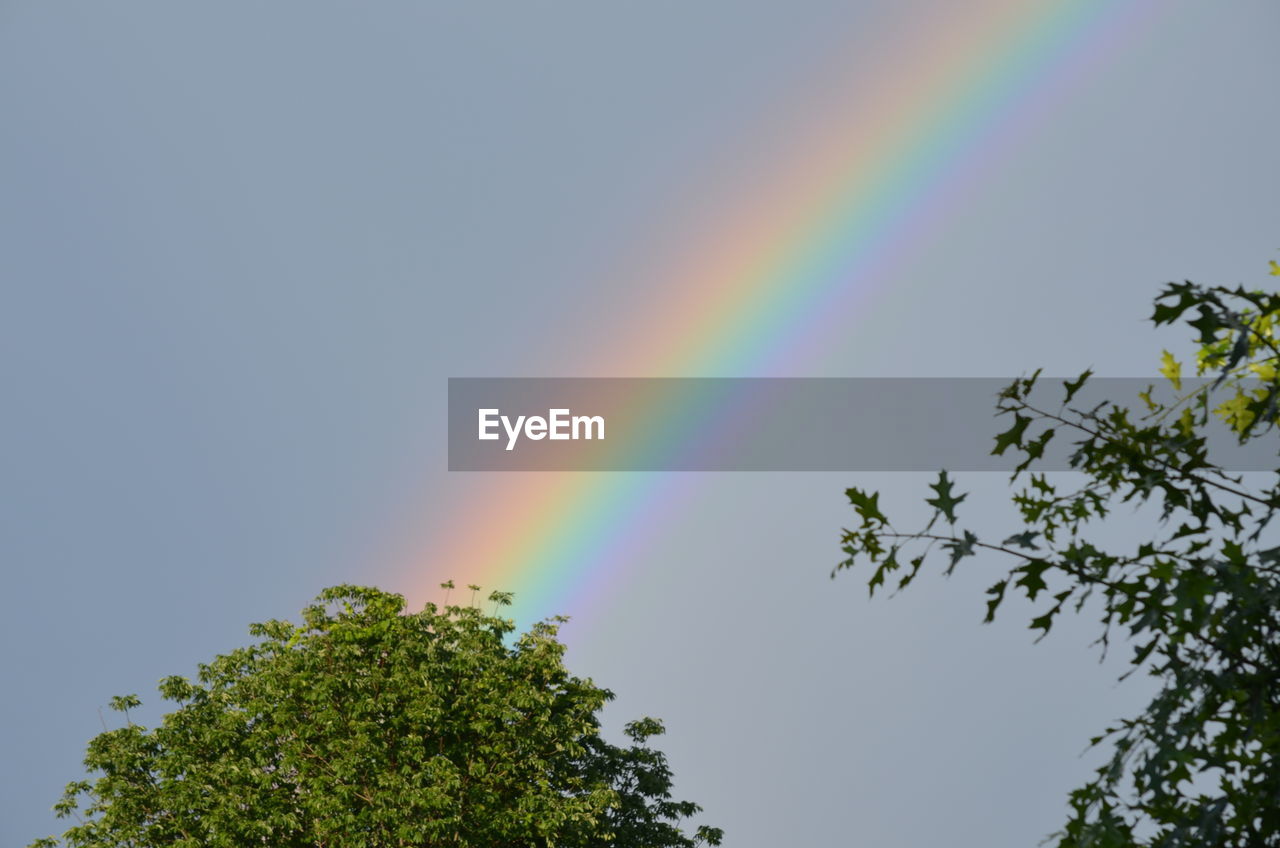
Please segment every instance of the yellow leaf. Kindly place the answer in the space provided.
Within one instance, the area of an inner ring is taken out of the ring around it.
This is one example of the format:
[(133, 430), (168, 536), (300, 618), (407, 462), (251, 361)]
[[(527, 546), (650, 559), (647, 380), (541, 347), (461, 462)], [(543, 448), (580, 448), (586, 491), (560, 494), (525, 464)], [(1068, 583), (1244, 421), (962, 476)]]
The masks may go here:
[(1274, 260), (1270, 260), (1270, 274), (1274, 276), (1280, 276), (1280, 265)]
[(1171, 353), (1166, 350), (1162, 352), (1160, 372), (1159, 373), (1170, 381), (1176, 391), (1181, 391), (1181, 380), (1180, 375), (1181, 367), (1179, 362), (1175, 359)]
[(1241, 432), (1250, 424), (1254, 417), (1252, 412), (1248, 410), (1249, 398), (1237, 389), (1237, 394), (1229, 400), (1222, 403), (1214, 410), (1215, 414), (1236, 431)]
[(1264, 362), (1262, 363), (1252, 363), (1249, 367), (1259, 378), (1265, 381), (1274, 381), (1278, 375), (1274, 362)]
[(1181, 415), (1178, 420), (1177, 423), (1184, 436), (1191, 436), (1194, 429), (1194, 417), (1190, 408), (1184, 408)]

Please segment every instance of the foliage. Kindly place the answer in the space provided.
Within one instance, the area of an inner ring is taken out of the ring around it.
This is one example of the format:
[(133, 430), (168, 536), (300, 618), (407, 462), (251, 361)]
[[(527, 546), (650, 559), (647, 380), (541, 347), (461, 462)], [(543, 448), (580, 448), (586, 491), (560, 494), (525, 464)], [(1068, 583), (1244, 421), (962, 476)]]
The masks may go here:
[[(1036, 608), (1029, 625), (1044, 638), (1063, 611), (1101, 610), (1101, 649), (1118, 637), (1134, 649), (1128, 676), (1141, 668), (1158, 680), (1157, 694), (1142, 713), (1106, 729), (1091, 745), (1108, 745), (1110, 754), (1088, 783), (1070, 794), (1067, 825), (1053, 837), (1058, 846), (1280, 846), (1280, 547), (1268, 546), (1266, 529), (1280, 507), (1280, 472), (1232, 477), (1210, 459), (1206, 434), (1225, 423), (1241, 442), (1275, 438), (1280, 381), (1280, 295), (1183, 283), (1167, 285), (1155, 302), (1154, 324), (1185, 322), (1197, 331), (1196, 373), (1205, 377), (1193, 388), (1182, 385), (1181, 363), (1166, 351), (1161, 368), (1176, 398), (1162, 403), (1145, 391), (1139, 413), (1113, 401), (1085, 410), (1069, 406), (1091, 375), (1062, 383), (1062, 406), (1040, 404), (1031, 397), (1040, 372), (1014, 381), (999, 396), (996, 409), (1012, 423), (996, 440), (995, 455), (1011, 450), (1020, 461), (1010, 483), (1022, 528), (988, 537), (962, 526), (957, 510), (964, 498), (944, 471), (933, 485), (932, 517), (919, 532), (899, 532), (885, 515), (874, 492), (847, 490), (860, 523), (843, 534), (844, 559), (832, 574), (864, 561), (872, 567), (868, 582), (872, 595), (891, 580), (904, 589), (928, 562), (940, 557), (947, 575), (968, 558), (1003, 559), (1008, 569), (987, 591), (987, 622), (995, 617), (1009, 591), (1022, 594)], [(1151, 506), (1159, 517), (1150, 537), (1131, 549), (1109, 551), (1086, 536), (1123, 504)], [(1049, 442), (1068, 433), (1077, 438), (1069, 465), (1085, 479), (1077, 489), (1033, 470)]]
[[(162, 697), (179, 705), (152, 730), (131, 722), (128, 711), (140, 705), (134, 695), (112, 699), (126, 723), (91, 740), (85, 762), (98, 778), (72, 782), (56, 811), (82, 818), (61, 837), (68, 846), (235, 846), (366, 848), (386, 846), (604, 846), (657, 848), (720, 844), (720, 831), (703, 826), (690, 838), (676, 824), (701, 809), (694, 803), (671, 801), (671, 775), (664, 756), (644, 743), (664, 731), (658, 720), (644, 719), (627, 725), (630, 747), (616, 747), (601, 738), (596, 714), (613, 694), (565, 671), (555, 618), (511, 640), (514, 624), (470, 606), (426, 606), (421, 613), (405, 614), (403, 597), (370, 588), (341, 586), (326, 590), (303, 613), (302, 625), (273, 620), (250, 627), (261, 641), (199, 666), (198, 683), (170, 676), (158, 686)], [(492, 593), (493, 606), (510, 603), (510, 594)], [(53, 838), (33, 843), (33, 848), (60, 844)]]

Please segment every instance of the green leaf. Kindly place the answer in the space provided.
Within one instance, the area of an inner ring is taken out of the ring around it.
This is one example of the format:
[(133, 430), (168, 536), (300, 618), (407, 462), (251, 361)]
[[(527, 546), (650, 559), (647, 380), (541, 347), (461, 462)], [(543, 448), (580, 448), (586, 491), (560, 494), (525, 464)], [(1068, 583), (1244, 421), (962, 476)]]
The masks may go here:
[(1020, 533), (1012, 535), (1005, 539), (1001, 544), (1005, 546), (1014, 545), (1031, 550), (1035, 550), (1040, 547), (1034, 542), (1040, 535), (1039, 531), (1027, 530)]
[(950, 562), (944, 573), (950, 575), (962, 558), (974, 556), (976, 552), (976, 545), (980, 539), (970, 531), (965, 530), (961, 537), (952, 539), (944, 543), (944, 549), (950, 553)]
[(925, 501), (943, 515), (949, 524), (954, 524), (956, 519), (954, 508), (966, 498), (968, 494), (961, 494), (957, 496), (952, 496), (953, 482), (947, 477), (947, 473), (944, 469), (939, 474), (937, 481), (929, 486), (935, 491), (936, 496)]
[(1009, 446), (1021, 447), (1024, 434), (1032, 419), (1015, 412), (1015, 420), (1010, 429), (998, 435), (995, 440), (997, 446), (991, 451), (991, 455), (1002, 455)]
[(1007, 579), (999, 581), (988, 588), (986, 593), (990, 596), (987, 602), (987, 611), (985, 619), (985, 623), (991, 623), (994, 619), (997, 610), (1004, 598), (1009, 581)]
[(1211, 345), (1216, 342), (1221, 331), (1228, 326), (1208, 306), (1201, 306), (1199, 310), (1200, 318), (1186, 323), (1199, 331), (1198, 343), (1202, 345)]
[(846, 495), (858, 514), (863, 519), (864, 524), (881, 525), (887, 524), (887, 520), (879, 508), (878, 504), (879, 492), (869, 493), (857, 488), (850, 488), (846, 490)]
[[(1181, 284), (1171, 284), (1167, 287), (1166, 292), (1157, 299), (1154, 313), (1151, 319), (1157, 325), (1172, 323), (1197, 302), (1193, 286), (1190, 282)], [(1160, 302), (1176, 297), (1177, 303), (1169, 304)]]
[(1020, 575), (1015, 584), (1025, 589), (1028, 599), (1034, 601), (1038, 594), (1048, 586), (1041, 575), (1048, 569), (1050, 564), (1045, 561), (1037, 560), (1028, 563), (1014, 571)]
[(1163, 350), (1161, 360), (1161, 366), (1159, 370), (1160, 374), (1170, 381), (1176, 391), (1181, 391), (1181, 365), (1168, 350)]
[(1074, 381), (1064, 381), (1065, 395), (1063, 402), (1064, 405), (1070, 402), (1077, 392), (1082, 388), (1093, 373), (1091, 369), (1087, 369)]

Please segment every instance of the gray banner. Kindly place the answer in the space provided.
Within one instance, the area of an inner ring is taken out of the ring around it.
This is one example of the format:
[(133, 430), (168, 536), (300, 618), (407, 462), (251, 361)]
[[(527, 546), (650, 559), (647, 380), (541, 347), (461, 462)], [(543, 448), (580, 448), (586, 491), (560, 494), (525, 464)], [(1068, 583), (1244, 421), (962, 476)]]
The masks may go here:
[[(1013, 423), (1012, 416), (995, 416), (997, 394), (1012, 381), (1008, 378), (837, 378), (709, 379), (575, 378), (454, 378), (449, 380), (449, 469), (455, 471), (869, 471), (1011, 471), (1022, 456), (1012, 449), (1003, 456), (991, 456), (996, 437)], [(1210, 459), (1233, 471), (1276, 469), (1279, 443), (1272, 433), (1241, 447), (1223, 424), (1210, 425)], [(1126, 404), (1136, 418), (1145, 412), (1137, 394), (1151, 387), (1157, 400), (1172, 400), (1172, 389), (1164, 379), (1093, 378), (1069, 406), (1087, 410), (1106, 400)], [(1066, 470), (1078, 433), (1062, 426), (1036, 470)], [(1031, 399), (1039, 409), (1062, 411), (1063, 379), (1040, 378)], [(1207, 381), (1184, 380), (1182, 395)], [(1027, 436), (1040, 432), (1034, 424)]]

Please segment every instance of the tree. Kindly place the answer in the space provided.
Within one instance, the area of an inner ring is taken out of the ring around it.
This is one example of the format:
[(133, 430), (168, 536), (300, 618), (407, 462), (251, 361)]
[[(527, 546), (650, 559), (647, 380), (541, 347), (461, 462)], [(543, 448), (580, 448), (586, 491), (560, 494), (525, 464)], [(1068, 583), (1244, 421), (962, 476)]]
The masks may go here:
[[(996, 437), (995, 455), (1011, 450), (1019, 461), (1010, 482), (1021, 525), (1014, 533), (981, 534), (961, 525), (958, 510), (965, 497), (943, 470), (931, 486), (932, 516), (921, 530), (900, 533), (885, 515), (877, 494), (853, 487), (847, 493), (859, 522), (842, 536), (846, 558), (831, 574), (867, 562), (872, 595), (892, 581), (900, 591), (937, 558), (948, 575), (969, 558), (1004, 561), (1000, 578), (988, 589), (986, 621), (992, 621), (1009, 591), (1022, 594), (1036, 609), (1029, 626), (1045, 637), (1061, 613), (1100, 612), (1102, 650), (1121, 638), (1134, 650), (1126, 677), (1141, 669), (1158, 679), (1157, 693), (1142, 713), (1112, 726), (1090, 742), (1110, 752), (1089, 782), (1070, 794), (1068, 822), (1054, 837), (1058, 846), (1280, 846), (1280, 550), (1267, 527), (1280, 509), (1280, 470), (1258, 475), (1230, 475), (1211, 459), (1207, 437), (1213, 427), (1227, 426), (1240, 442), (1273, 445), (1280, 397), (1280, 294), (1169, 283), (1157, 298), (1152, 319), (1157, 326), (1183, 321), (1196, 331), (1196, 386), (1183, 385), (1180, 361), (1165, 351), (1161, 371), (1175, 394), (1169, 402), (1155, 399), (1149, 387), (1136, 407), (1111, 401), (1083, 410), (1070, 405), (1092, 374), (1062, 383), (1062, 405), (1044, 405), (1032, 396), (1040, 373), (1013, 381), (997, 399), (997, 414), (1013, 419), (1010, 428)], [(1086, 536), (1124, 504), (1139, 507), (1125, 522), (1151, 515), (1150, 535), (1131, 549), (1109, 550)], [(1084, 476), (1077, 488), (1036, 470), (1052, 440), (1074, 435), (1070, 467)]]
[[(679, 848), (720, 843), (721, 831), (704, 826), (688, 837), (676, 825), (701, 809), (695, 803), (671, 801), (672, 776), (664, 756), (645, 744), (664, 729), (654, 718), (628, 724), (629, 747), (614, 746), (600, 737), (597, 713), (613, 694), (565, 671), (557, 632), (561, 617), (540, 623), (513, 640), (514, 623), (471, 607), (427, 604), (422, 612), (406, 615), (404, 598), (372, 588), (340, 586), (323, 591), (298, 624), (273, 620), (249, 628), (261, 641), (200, 666), (197, 683), (175, 676), (160, 681), (159, 693), (179, 706), (151, 730), (134, 723), (128, 713), (140, 704), (135, 696), (116, 697), (110, 706), (124, 714), (124, 726), (101, 733), (89, 743), (85, 764), (98, 777), (70, 783), (56, 812), (82, 818), (61, 837), (66, 846), (120, 846), (381, 848), (385, 846), (618, 846), (622, 848)], [(511, 602), (508, 593), (492, 593), (494, 608)], [(32, 848), (60, 844), (52, 838), (34, 842)]]

